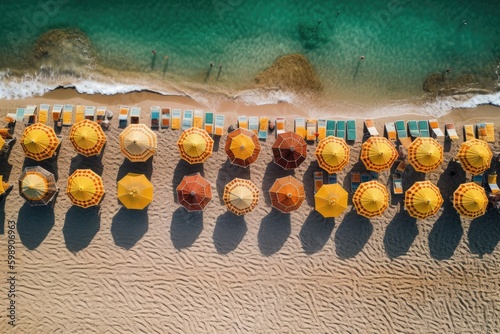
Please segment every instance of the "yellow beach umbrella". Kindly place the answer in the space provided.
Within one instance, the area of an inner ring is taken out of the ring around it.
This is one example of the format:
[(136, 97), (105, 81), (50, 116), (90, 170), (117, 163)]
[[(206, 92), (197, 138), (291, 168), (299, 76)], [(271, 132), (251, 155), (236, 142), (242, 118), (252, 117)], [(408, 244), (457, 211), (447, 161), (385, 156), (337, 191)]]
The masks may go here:
[(488, 143), (482, 140), (477, 139), (474, 139), (463, 142), (461, 145), (457, 156), (464, 170), (474, 175), (482, 174), (489, 168), (493, 155), (490, 147)]
[(181, 158), (191, 164), (204, 163), (213, 152), (213, 147), (214, 141), (207, 132), (203, 129), (193, 127), (189, 129), (184, 131), (181, 135), (177, 143), (181, 156)]
[(252, 131), (243, 128), (239, 128), (234, 131), (228, 134), (225, 146), (225, 151), (229, 158), (232, 163), (244, 167), (246, 167), (256, 161), (259, 155), (261, 148), (257, 135)]
[(31, 206), (41, 205), (47, 205), (55, 196), (58, 190), (56, 186), (56, 181), (54, 175), (50, 172), (39, 166), (35, 166), (31, 167), (26, 167), (21, 175), (19, 179), (19, 190), (20, 196), (24, 198)]
[(284, 213), (288, 213), (292, 211), (297, 210), (302, 204), (305, 198), (305, 194), (304, 185), (300, 181), (290, 175), (285, 177), (279, 178), (275, 181), (269, 190), (270, 197), (272, 206)]
[(235, 178), (225, 186), (223, 195), (223, 199), (228, 209), (237, 215), (243, 215), (252, 211), (256, 206), (258, 202), (259, 197), (258, 188), (249, 180)]
[(0, 195), (3, 195), (9, 187), (10, 186), (9, 183), (3, 181), (3, 175), (0, 175)]
[(88, 157), (100, 154), (106, 142), (106, 136), (100, 125), (93, 121), (89, 120), (83, 120), (74, 124), (71, 128), (69, 137), (75, 149), (78, 153)]
[(144, 174), (129, 173), (117, 182), (117, 196), (121, 203), (128, 209), (142, 210), (153, 201), (153, 193), (154, 187)]
[(405, 193), (404, 205), (410, 216), (417, 218), (423, 219), (436, 214), (442, 205), (443, 201), (439, 188), (429, 181), (421, 181), (413, 184)]
[(398, 157), (398, 153), (393, 143), (384, 137), (374, 137), (372, 136), (366, 141), (362, 144), (361, 159), (368, 170), (379, 172), (386, 169), (389, 169), (397, 158)]
[(2, 150), (6, 142), (5, 141), (3, 137), (1, 135), (0, 138), (0, 151)]
[(21, 141), (22, 147), (27, 157), (37, 161), (41, 161), (52, 157), (54, 154), (59, 144), (59, 140), (53, 129), (50, 127), (40, 123), (37, 123), (25, 128)]
[(123, 130), (119, 136), (121, 151), (131, 162), (142, 162), (146, 161), (156, 153), (157, 145), (157, 137), (155, 133), (144, 124), (131, 124)]
[(389, 194), (386, 187), (380, 183), (376, 181), (368, 181), (360, 184), (353, 196), (353, 203), (358, 214), (369, 218), (380, 215), (386, 210), (388, 206), (388, 202)]
[(348, 193), (337, 183), (333, 184), (324, 184), (318, 191), (314, 196), (315, 200), (315, 210), (317, 211), (326, 218), (331, 217), (337, 217), (341, 215), (347, 207), (348, 203)]
[(325, 170), (330, 174), (339, 172), (349, 163), (350, 149), (346, 143), (344, 139), (330, 136), (321, 140), (318, 145), (315, 152), (316, 158), (320, 167)]
[(470, 218), (475, 218), (485, 214), (486, 209), (488, 204), (488, 199), (485, 192), (484, 188), (481, 187), (473, 182), (461, 184), (453, 194), (453, 204), (458, 213), (462, 216)]
[(68, 179), (66, 192), (73, 204), (85, 208), (92, 206), (98, 205), (104, 194), (104, 186), (101, 177), (89, 169), (77, 169)]
[(432, 138), (428, 137), (418, 137), (408, 146), (408, 159), (409, 163), (413, 166), (416, 171), (421, 172), (427, 173), (432, 171), (439, 167), (443, 161), (443, 148), (437, 141)]

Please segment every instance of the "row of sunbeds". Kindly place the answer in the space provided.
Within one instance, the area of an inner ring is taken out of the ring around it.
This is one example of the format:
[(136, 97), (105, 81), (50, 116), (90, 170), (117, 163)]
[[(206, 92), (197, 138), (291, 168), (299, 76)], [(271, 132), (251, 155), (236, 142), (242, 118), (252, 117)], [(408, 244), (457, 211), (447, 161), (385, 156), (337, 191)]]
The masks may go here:
[(36, 105), (29, 105), (25, 108), (17, 108), (16, 113), (14, 114), (7, 114), (7, 116), (14, 120), (22, 122), (23, 120), (28, 125), (39, 123), (47, 124), (50, 118), (56, 125), (63, 126), (68, 126), (85, 119), (89, 119), (100, 123), (105, 120), (106, 112), (107, 111), (106, 107), (101, 107), (78, 105), (75, 106), (71, 104), (56, 104), (52, 107), (48, 104), (41, 104), (39, 109)]

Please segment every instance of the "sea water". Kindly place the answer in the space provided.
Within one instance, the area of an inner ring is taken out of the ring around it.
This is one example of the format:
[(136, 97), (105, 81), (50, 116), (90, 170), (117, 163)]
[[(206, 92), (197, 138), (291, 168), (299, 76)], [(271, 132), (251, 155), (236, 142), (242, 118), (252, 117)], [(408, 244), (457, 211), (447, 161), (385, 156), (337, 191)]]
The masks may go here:
[[(0, 98), (17, 98), (41, 94), (58, 86), (75, 86), (80, 92), (109, 94), (147, 89), (166, 94), (188, 95), (214, 110), (222, 99), (236, 99), (249, 104), (274, 103), (284, 101), (297, 105), (311, 114), (361, 112), (374, 117), (406, 112), (439, 114), (453, 107), (472, 106), (478, 103), (500, 103), (494, 85), (488, 95), (429, 99), (421, 87), (429, 74), (440, 73), (451, 78), (469, 75), (495, 83), (498, 79), (500, 52), (500, 1), (433, 0), (370, 0), (307, 1), (289, 0), (190, 0), (178, 1), (40, 0), (36, 1), (18, 0), (0, 2)], [(322, 96), (306, 97), (284, 91), (254, 89), (254, 78), (282, 55), (301, 53), (311, 62), (324, 87)], [(96, 64), (81, 64), (70, 57), (48, 64), (33, 61), (34, 45), (39, 37), (51, 29), (77, 28), (90, 39), (93, 51), (77, 49), (76, 52), (95, 52)]]

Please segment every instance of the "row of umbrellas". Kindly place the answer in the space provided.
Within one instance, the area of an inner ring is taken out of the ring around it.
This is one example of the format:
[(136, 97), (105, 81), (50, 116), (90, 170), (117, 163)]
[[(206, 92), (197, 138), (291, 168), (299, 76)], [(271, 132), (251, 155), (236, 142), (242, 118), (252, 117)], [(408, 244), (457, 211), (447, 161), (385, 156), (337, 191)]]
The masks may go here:
[[(53, 174), (39, 166), (25, 168), (19, 180), (20, 195), (31, 205), (46, 205), (54, 198), (58, 191)], [(68, 179), (66, 192), (73, 204), (85, 208), (99, 204), (105, 192), (101, 177), (89, 169), (78, 169)], [(436, 214), (443, 203), (439, 188), (429, 181), (420, 181), (411, 186), (405, 194), (404, 204), (410, 216), (423, 219)], [(154, 187), (144, 174), (129, 173), (117, 182), (117, 197), (122, 204), (129, 209), (143, 210), (153, 199)], [(370, 218), (381, 215), (388, 208), (389, 194), (386, 187), (378, 181), (370, 181), (361, 184), (353, 195), (352, 201), (358, 214)], [(229, 210), (238, 215), (248, 214), (258, 205), (259, 191), (256, 185), (250, 180), (235, 178), (224, 187), (223, 200)], [(304, 185), (292, 175), (276, 179), (269, 191), (272, 206), (284, 213), (288, 213), (298, 209), (305, 198)], [(212, 194), (210, 183), (198, 173), (183, 178), (176, 190), (179, 203), (189, 211), (202, 211), (211, 200)], [(484, 189), (472, 182), (460, 185), (453, 195), (453, 205), (462, 216), (474, 218), (484, 214), (488, 203)], [(348, 206), (348, 193), (338, 184), (324, 184), (315, 195), (315, 209), (325, 217), (339, 217)]]
[[(157, 138), (155, 133), (144, 124), (131, 124), (119, 134), (121, 152), (132, 162), (145, 161), (155, 154), (157, 147)], [(52, 157), (60, 143), (53, 129), (45, 125), (38, 123), (25, 128), (21, 142), (24, 151), (29, 158), (39, 161)], [(230, 162), (245, 168), (256, 161), (261, 151), (259, 139), (253, 131), (240, 128), (228, 134), (225, 150)], [(279, 135), (272, 147), (274, 162), (285, 169), (296, 169), (307, 158), (307, 145), (302, 137), (292, 132), (287, 132)], [(213, 152), (214, 141), (204, 129), (192, 128), (182, 133), (177, 143), (181, 158), (191, 164), (204, 163)], [(436, 170), (443, 161), (443, 147), (433, 138), (417, 137), (408, 148), (408, 161), (417, 171), (427, 173)], [(361, 159), (368, 170), (378, 172), (389, 169), (398, 157), (398, 153), (393, 143), (384, 137), (371, 137), (362, 144)], [(106, 142), (106, 136), (98, 124), (89, 120), (83, 120), (73, 125), (70, 132), (70, 140), (78, 153), (87, 156), (99, 155)], [(331, 174), (340, 172), (349, 162), (350, 150), (344, 139), (330, 136), (321, 140), (316, 148), (315, 155), (320, 167)], [(462, 143), (457, 157), (466, 171), (474, 175), (481, 174), (489, 168), (493, 154), (487, 142), (478, 139), (474, 139)]]

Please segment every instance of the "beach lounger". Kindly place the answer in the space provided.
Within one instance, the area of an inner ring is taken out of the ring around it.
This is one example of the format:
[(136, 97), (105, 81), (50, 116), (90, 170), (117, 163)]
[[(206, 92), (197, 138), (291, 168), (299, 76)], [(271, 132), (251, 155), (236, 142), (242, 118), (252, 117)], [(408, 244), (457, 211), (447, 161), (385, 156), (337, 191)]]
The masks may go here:
[(389, 140), (394, 143), (396, 143), (397, 139), (397, 135), (396, 130), (394, 123), (395, 122), (388, 122), (384, 124), (386, 135)]
[(317, 138), (317, 120), (313, 119), (308, 119), (306, 122), (306, 132), (307, 130), (306, 139), (308, 141), (315, 141)]
[(212, 112), (206, 112), (204, 116), (204, 128), (207, 133), (211, 135), (213, 134), (214, 130), (214, 113)]
[(39, 110), (37, 123), (38, 121), (38, 123), (47, 124), (48, 119), (50, 110), (50, 105), (48, 104), (41, 104)]
[(224, 133), (224, 128), (225, 116), (223, 115), (216, 115), (215, 118), (215, 133), (213, 133), (217, 136), (222, 136)]
[(247, 116), (238, 116), (237, 121), (237, 127), (240, 128), (248, 129), (248, 120)]
[(467, 124), (463, 126), (464, 134), (465, 141), (467, 141), (475, 138), (474, 130), (474, 126), (470, 124)]
[(119, 111), (119, 116), (118, 121), (119, 119), (119, 126), (120, 128), (124, 128), (127, 127), (128, 123), (128, 117), (130, 108), (127, 106), (120, 106)]
[(203, 110), (194, 110), (193, 127), (198, 128), (203, 128)]
[(182, 114), (180, 109), (174, 109), (172, 110), (171, 111), (171, 129), (173, 130), (177, 130), (181, 129), (181, 114)]
[(357, 139), (356, 122), (355, 120), (349, 120), (346, 122), (347, 128), (347, 140), (350, 141), (354, 141)]
[(254, 116), (252, 116), (248, 118), (248, 126), (249, 130), (253, 132), (258, 135), (259, 127), (259, 121), (258, 117)]
[(160, 118), (161, 108), (158, 106), (151, 106), (150, 110), (151, 128), (154, 129), (159, 129), (160, 125)]
[(335, 133), (336, 127), (336, 121), (334, 120), (327, 120), (326, 125), (326, 136), (334, 136), (337, 134)]
[(429, 122), (426, 120), (420, 120), (422, 121), (418, 121), (418, 126), (421, 138), (422, 137), (430, 137)]
[(162, 129), (166, 129), (170, 127), (170, 121), (171, 123), (170, 116), (170, 108), (163, 107), (165, 108), (161, 108), (161, 127)]
[(74, 110), (74, 105), (69, 104), (65, 104), (63, 108), (62, 115), (62, 125), (65, 126), (70, 126), (73, 124)]
[(372, 119), (368, 119), (364, 121), (365, 131), (366, 134), (367, 132), (369, 136), (379, 136), (379, 133), (375, 127), (374, 121)]
[(338, 181), (337, 174), (335, 173), (333, 174), (328, 174), (328, 184), (333, 184), (338, 183)]
[(361, 183), (369, 182), (371, 179), (370, 174), (368, 173), (362, 173), (361, 176)]
[(397, 174), (393, 174), (392, 178), (393, 188), (393, 192), (396, 196), (397, 195), (403, 194), (403, 187), (402, 176)]
[(458, 140), (458, 135), (456, 131), (454, 123), (446, 123), (445, 126), (445, 134), (447, 139), (454, 140)]
[(85, 106), (83, 105), (77, 105), (75, 108), (75, 123), (77, 123), (85, 119)]
[(337, 121), (336, 124), (336, 137), (341, 138), (345, 140), (346, 130), (346, 122), (344, 121)]
[(184, 110), (183, 115), (181, 128), (183, 131), (193, 127), (193, 110)]
[(265, 117), (261, 117), (259, 123), (259, 125), (258, 138), (262, 140), (266, 140), (268, 135), (269, 123), (269, 118)]
[(416, 138), (420, 136), (420, 133), (417, 121), (413, 120), (411, 120), (407, 122), (408, 128), (409, 133), (412, 138)]
[(500, 187), (498, 186), (497, 179), (497, 174), (489, 174), (487, 179), (488, 181), (488, 185), (492, 194), (496, 194), (500, 193)]
[(314, 193), (317, 193), (319, 189), (323, 186), (323, 171), (315, 171), (313, 175), (314, 181)]
[(404, 161), (400, 161), (396, 169), (397, 172), (401, 174), (403, 174), (407, 166), (407, 163)]
[(306, 120), (303, 118), (295, 118), (294, 123), (294, 132), (305, 140), (307, 132), (306, 131)]
[(477, 138), (481, 140), (486, 141), (487, 140), (486, 123), (477, 123), (476, 128), (477, 134)]
[(53, 106), (52, 113), (52, 119), (55, 124), (60, 121), (62, 112), (64, 106), (60, 104), (56, 104)]
[(351, 179), (351, 192), (354, 193), (358, 188), (361, 183), (361, 173), (356, 171), (357, 172), (352, 172), (350, 173)]
[(285, 133), (285, 118), (281, 117), (277, 117), (275, 121), (276, 136), (278, 136), (280, 134)]
[(130, 123), (133, 124), (138, 124), (140, 123), (140, 119), (141, 109), (140, 107), (132, 107), (130, 110)]
[(95, 119), (95, 110), (96, 110), (95, 106), (86, 106), (85, 109), (85, 114), (84, 118), (88, 120), (94, 121)]
[(317, 124), (318, 128), (317, 133), (318, 131), (318, 140), (322, 140), (322, 139), (326, 138), (326, 120), (324, 119), (319, 119)]
[(490, 143), (494, 143), (495, 141), (495, 132), (494, 123), (485, 123), (486, 125), (486, 141)]
[(98, 106), (96, 112), (96, 121), (99, 125), (100, 124), (105, 120), (106, 112), (107, 108), (103, 106)]
[(440, 128), (437, 119), (430, 119), (429, 121), (429, 125), (435, 137), (440, 138), (440, 137), (444, 137), (444, 134)]
[(395, 126), (397, 134), (397, 137), (399, 141), (403, 147), (408, 147), (411, 143), (411, 139), (408, 135), (405, 122), (404, 120), (399, 120), (395, 122)]
[(16, 121), (22, 122), (24, 118), (25, 112), (25, 108), (17, 108), (16, 111)]
[(478, 174), (480, 175), (474, 175), (473, 174), (472, 179), (471, 181), (477, 184), (478, 186), (483, 187), (483, 185), (484, 175), (482, 174)]
[(25, 109), (24, 114), (24, 118), (23, 116), (26, 125), (28, 126), (33, 124), (36, 123), (37, 119), (37, 106), (35, 105), (28, 105)]

